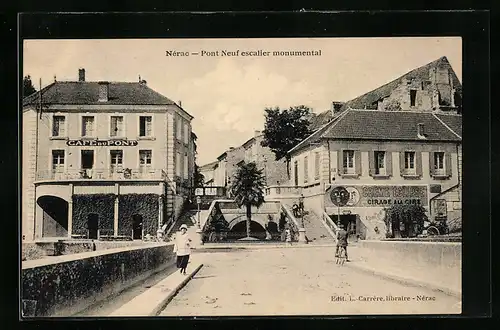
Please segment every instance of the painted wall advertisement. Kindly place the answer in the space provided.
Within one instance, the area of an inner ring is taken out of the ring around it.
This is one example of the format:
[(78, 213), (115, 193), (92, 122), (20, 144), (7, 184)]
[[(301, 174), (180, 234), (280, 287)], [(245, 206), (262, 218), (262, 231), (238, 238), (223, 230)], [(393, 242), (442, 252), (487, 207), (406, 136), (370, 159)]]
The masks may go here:
[[(428, 203), (427, 191), (428, 187), (424, 185), (404, 186), (392, 186), (386, 185), (382, 186), (372, 185), (345, 185), (344, 188), (349, 192), (349, 199), (345, 206), (356, 207), (387, 207), (396, 204), (411, 204), (420, 205), (426, 207)], [(337, 186), (332, 186), (325, 192), (325, 207), (336, 207), (329, 192)]]

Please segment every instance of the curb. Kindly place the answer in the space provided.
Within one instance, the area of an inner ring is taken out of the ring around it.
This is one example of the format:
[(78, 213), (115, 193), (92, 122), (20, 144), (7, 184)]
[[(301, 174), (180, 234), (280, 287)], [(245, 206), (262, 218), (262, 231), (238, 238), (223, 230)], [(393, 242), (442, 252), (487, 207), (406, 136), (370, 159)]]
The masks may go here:
[(369, 267), (362, 266), (358, 264), (348, 263), (343, 264), (356, 270), (388, 280), (402, 284), (407, 285), (429, 289), (436, 292), (443, 293), (450, 296), (461, 299), (463, 294), (459, 291), (445, 287), (414, 279), (404, 277), (379, 271)]
[(161, 312), (181, 289), (190, 281), (203, 266), (202, 262), (197, 268), (178, 285), (166, 296), (164, 300), (162, 300), (159, 304), (155, 306), (148, 316), (158, 316)]

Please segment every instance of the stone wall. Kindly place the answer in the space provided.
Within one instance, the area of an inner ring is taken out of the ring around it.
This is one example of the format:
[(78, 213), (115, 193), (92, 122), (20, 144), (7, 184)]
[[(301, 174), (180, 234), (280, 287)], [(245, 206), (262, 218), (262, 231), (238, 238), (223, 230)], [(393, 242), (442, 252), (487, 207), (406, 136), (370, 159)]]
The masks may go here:
[(33, 316), (71, 316), (110, 296), (119, 292), (128, 287), (173, 264), (175, 262), (172, 244), (157, 244), (153, 246), (81, 253), (77, 255), (55, 257), (50, 259), (27, 261), (22, 264), (21, 283), (21, 299), (26, 302), (31, 301), (36, 301), (36, 310)]
[[(55, 256), (66, 255), (93, 251), (93, 245), (91, 240), (82, 239), (80, 240), (66, 241), (62, 240), (47, 242), (27, 242), (22, 244), (21, 253), (21, 257), (23, 261), (28, 260), (32, 260)], [(106, 241), (94, 240), (96, 251), (100, 251), (110, 249), (127, 247), (140, 245), (144, 246), (144, 241)]]
[(405, 268), (410, 270), (413, 268), (421, 270), (425, 270), (432, 282), (440, 282), (445, 286), (460, 291), (461, 287), (462, 255), (462, 243), (428, 242), (376, 241), (359, 241), (358, 245), (359, 249), (359, 254), (364, 258), (383, 261), (388, 260)]

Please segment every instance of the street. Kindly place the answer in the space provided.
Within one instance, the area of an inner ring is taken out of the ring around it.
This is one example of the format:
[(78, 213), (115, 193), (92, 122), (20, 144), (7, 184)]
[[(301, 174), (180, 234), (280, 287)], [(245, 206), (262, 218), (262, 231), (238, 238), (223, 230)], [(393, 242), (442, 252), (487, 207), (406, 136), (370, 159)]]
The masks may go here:
[[(237, 250), (229, 252), (195, 253), (190, 258), (204, 263), (203, 267), (187, 285), (179, 292), (162, 312), (160, 316), (267, 315), (326, 315), (373, 314), (457, 314), (461, 312), (461, 301), (457, 298), (428, 290), (424, 288), (408, 287), (398, 283), (365, 274), (349, 267), (347, 263), (343, 266), (335, 265), (332, 248), (324, 247), (297, 248), (293, 247), (255, 250)], [(356, 255), (355, 246), (349, 251), (355, 264)]]

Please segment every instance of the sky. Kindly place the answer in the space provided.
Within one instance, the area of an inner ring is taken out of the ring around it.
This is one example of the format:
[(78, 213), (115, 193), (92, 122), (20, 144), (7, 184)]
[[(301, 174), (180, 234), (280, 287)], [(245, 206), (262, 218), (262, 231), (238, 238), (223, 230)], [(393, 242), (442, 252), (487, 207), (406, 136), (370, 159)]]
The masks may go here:
[[(408, 38), (292, 38), (270, 39), (119, 39), (65, 40), (25, 40), (23, 47), (23, 75), (29, 75), (38, 91), (40, 77), (43, 87), (53, 82), (55, 76), (58, 81), (78, 81), (78, 68), (86, 68), (86, 81), (138, 81), (140, 76), (153, 89), (176, 102), (181, 101), (182, 107), (194, 117), (192, 122), (193, 130), (198, 137), (197, 164), (202, 165), (213, 161), (231, 146), (237, 147), (253, 136), (256, 130), (263, 130), (265, 107), (287, 108), (296, 105), (307, 105), (317, 113), (330, 109), (331, 101), (347, 101), (372, 90), (414, 69), (444, 56), (448, 58), (460, 81), (462, 81), (462, 47), (461, 38), (452, 37), (446, 38), (412, 37)], [(241, 56), (242, 51), (298, 51), (321, 50), (321, 56)], [(219, 56), (166, 56), (166, 51), (191, 52), (219, 52)], [(238, 56), (221, 56), (223, 51), (239, 51)]]

